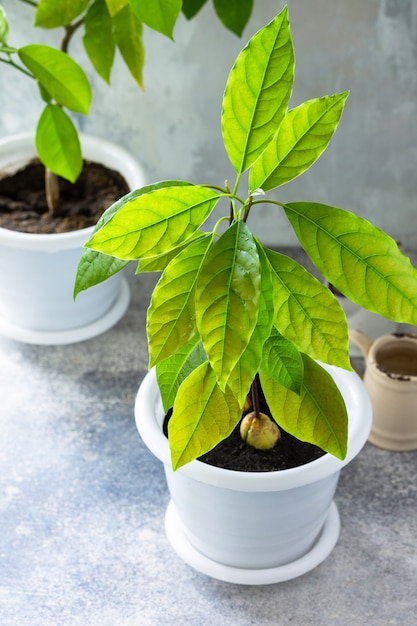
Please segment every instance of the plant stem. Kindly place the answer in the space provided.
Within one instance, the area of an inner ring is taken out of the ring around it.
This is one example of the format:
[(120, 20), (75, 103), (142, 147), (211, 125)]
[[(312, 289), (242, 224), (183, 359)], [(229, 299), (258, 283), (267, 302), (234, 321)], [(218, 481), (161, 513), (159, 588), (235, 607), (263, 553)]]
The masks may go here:
[(45, 167), (45, 185), (46, 199), (49, 212), (52, 216), (59, 207), (60, 199), (60, 194), (58, 178), (52, 171)]
[(37, 2), (36, 2), (33, 0), (19, 0), (24, 3), (25, 3), (34, 7), (36, 7), (38, 6)]
[(252, 382), (251, 387), (251, 392), (253, 409), (258, 420), (260, 417), (260, 410), (259, 399), (257, 383), (256, 379)]
[(27, 76), (33, 79), (34, 77), (30, 72), (26, 70), (22, 67), (14, 62), (9, 58), (9, 59), (0, 58), (0, 62), (10, 65), (23, 73)]
[(61, 42), (61, 51), (67, 53), (68, 51), (69, 45), (72, 38), (77, 29), (84, 23), (84, 17), (79, 20), (79, 21), (69, 25), (65, 27), (65, 33)]

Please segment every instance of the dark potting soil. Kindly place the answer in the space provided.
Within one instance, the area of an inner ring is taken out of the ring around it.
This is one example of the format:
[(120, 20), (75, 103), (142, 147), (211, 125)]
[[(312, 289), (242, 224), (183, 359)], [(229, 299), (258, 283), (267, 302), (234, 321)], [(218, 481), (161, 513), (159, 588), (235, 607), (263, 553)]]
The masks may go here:
[[(200, 457), (199, 460), (210, 465), (226, 469), (247, 472), (267, 472), (288, 469), (303, 465), (323, 456), (325, 452), (317, 446), (298, 440), (280, 427), (281, 437), (274, 448), (270, 450), (258, 450), (245, 443), (240, 436), (240, 422), (228, 438), (219, 443), (215, 448)], [(271, 414), (265, 401), (261, 398), (260, 403), (261, 412), (270, 416)], [(167, 436), (168, 422), (173, 410), (169, 410), (165, 417), (164, 424), (164, 431)]]
[(129, 191), (127, 183), (120, 174), (97, 163), (85, 162), (82, 172), (74, 185), (59, 177), (60, 199), (60, 207), (53, 216), (48, 213), (45, 191), (45, 171), (43, 166), (38, 160), (34, 160), (25, 167), (14, 174), (0, 179), (0, 226), (7, 229), (22, 232), (45, 234), (68, 232), (95, 225), (102, 213), (114, 202)]

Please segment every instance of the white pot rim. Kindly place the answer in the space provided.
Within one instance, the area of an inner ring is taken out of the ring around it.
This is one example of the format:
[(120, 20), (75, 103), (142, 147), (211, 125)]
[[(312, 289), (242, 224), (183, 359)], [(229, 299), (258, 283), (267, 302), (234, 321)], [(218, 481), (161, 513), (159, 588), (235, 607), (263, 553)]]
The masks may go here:
[[(0, 227), (0, 245), (9, 247), (50, 252), (83, 246), (93, 233), (94, 225), (80, 230), (62, 233), (40, 234), (27, 233), (10, 230)], [(80, 133), (79, 135), (83, 153), (87, 159), (98, 161), (118, 171), (118, 164), (123, 165), (123, 175), (132, 191), (138, 186), (138, 180), (146, 181), (146, 176), (144, 170), (132, 156), (129, 152), (117, 145), (98, 137)], [(11, 164), (25, 161), (36, 156), (34, 137), (32, 133), (22, 133), (0, 139), (0, 170), (6, 163)], [(22, 158), (22, 153), (26, 154)]]
[[(342, 461), (332, 455), (327, 454), (305, 465), (290, 469), (270, 472), (242, 472), (215, 467), (196, 460), (182, 467), (177, 471), (198, 481), (225, 488), (243, 491), (267, 491), (286, 490), (315, 482), (341, 470), (345, 466), (357, 455), (366, 442), (371, 428), (372, 418), (372, 407), (370, 398), (360, 377), (354, 372), (349, 372), (336, 367), (322, 364), (331, 374), (343, 395), (347, 406), (349, 420), (348, 433), (348, 449), (346, 458)], [(171, 468), (171, 459), (168, 441), (162, 431), (161, 426), (164, 414), (156, 378), (156, 372), (154, 368), (148, 372), (139, 388), (136, 398), (135, 407), (136, 424), (142, 439), (153, 454), (167, 466)]]

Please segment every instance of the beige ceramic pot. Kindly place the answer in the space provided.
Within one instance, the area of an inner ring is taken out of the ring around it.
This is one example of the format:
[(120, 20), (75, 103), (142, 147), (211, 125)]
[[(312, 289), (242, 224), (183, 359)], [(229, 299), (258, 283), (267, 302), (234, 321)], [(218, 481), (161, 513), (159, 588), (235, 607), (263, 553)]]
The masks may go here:
[(364, 381), (372, 401), (373, 411), (373, 423), (369, 439), (372, 444), (385, 449), (395, 451), (409, 451), (417, 449), (417, 335), (403, 334), (384, 335), (373, 343), (366, 335), (355, 330), (350, 330), (350, 339), (363, 351), (366, 367), (364, 377)]

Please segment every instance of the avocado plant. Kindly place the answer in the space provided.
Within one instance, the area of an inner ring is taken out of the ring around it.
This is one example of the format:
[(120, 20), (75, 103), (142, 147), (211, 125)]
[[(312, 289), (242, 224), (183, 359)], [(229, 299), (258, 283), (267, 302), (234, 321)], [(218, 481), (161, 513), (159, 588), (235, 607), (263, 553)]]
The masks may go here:
[[(82, 170), (83, 161), (78, 133), (71, 118), (65, 111), (88, 115), (92, 99), (92, 91), (90, 81), (82, 68), (68, 53), (70, 43), (75, 33), (82, 29), (84, 48), (94, 69), (103, 80), (109, 83), (117, 49), (120, 53), (129, 71), (139, 86), (143, 87), (142, 73), (145, 56), (143, 40), (143, 24), (171, 38), (176, 21), (181, 10), (190, 19), (196, 15), (207, 0), (101, 0), (19, 0), (33, 9), (35, 26), (47, 29), (63, 28), (60, 50), (46, 45), (33, 43), (20, 47), (15, 47), (9, 43), (9, 25), (4, 7), (0, 3), (0, 61), (19, 71), (37, 82), (40, 96), (45, 104), (37, 125), (36, 136), (36, 146), (39, 158), (46, 168), (46, 190), (49, 209), (53, 212), (59, 204), (58, 175), (74, 183)], [(213, 0), (216, 11), (220, 19), (227, 28), (240, 35), (251, 14), (253, 0)]]
[[(229, 75), (224, 94), (221, 121), (225, 149), (237, 175), (233, 185), (192, 184), (185, 181), (164, 181), (135, 190), (115, 203), (101, 217), (80, 261), (75, 286), (75, 294), (110, 276), (132, 261), (138, 261), (137, 272), (162, 271), (154, 290), (146, 318), (150, 367), (156, 366), (158, 382), (165, 410), (174, 407), (168, 431), (174, 470), (210, 450), (230, 434), (242, 417), (242, 409), (253, 391), (253, 413), (250, 420), (261, 419), (254, 382), (258, 378), (273, 418), (280, 426), (300, 440), (309, 442), (342, 459), (346, 456), (348, 419), (345, 404), (336, 385), (321, 363), (351, 370), (348, 348), (348, 329), (345, 314), (330, 290), (293, 259), (263, 245), (250, 229), (251, 221), (262, 221), (262, 208), (267, 202), (284, 213), (305, 251), (322, 275), (355, 303), (396, 321), (417, 324), (417, 271), (387, 234), (352, 212), (315, 202), (281, 202), (267, 194), (306, 171), (325, 150), (339, 123), (349, 93), (345, 92), (313, 99), (289, 109), (294, 77), (294, 54), (287, 6), (253, 37), (239, 55)], [(224, 205), (224, 214), (209, 233), (203, 226), (208, 217), (217, 206)], [(245, 440), (252, 424), (244, 424), (241, 430)], [(279, 433), (272, 432), (272, 445), (279, 445)], [(243, 195), (239, 188), (249, 185), (248, 195)]]

